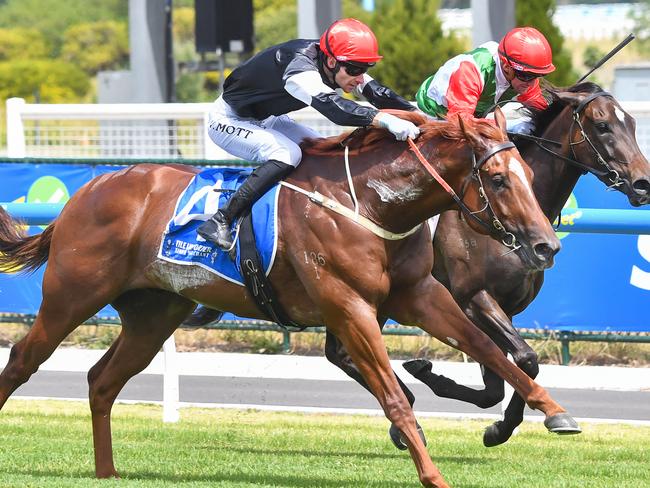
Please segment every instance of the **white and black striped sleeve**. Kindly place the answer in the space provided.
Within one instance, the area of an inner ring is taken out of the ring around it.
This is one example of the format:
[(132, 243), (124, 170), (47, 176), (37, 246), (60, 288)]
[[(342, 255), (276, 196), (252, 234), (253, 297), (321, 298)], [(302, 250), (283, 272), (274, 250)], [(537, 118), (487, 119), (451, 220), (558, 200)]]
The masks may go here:
[(340, 96), (323, 82), (318, 71), (308, 70), (299, 73), (293, 74), (286, 79), (285, 90), (295, 98), (311, 106), (337, 125), (353, 126), (365, 126), (370, 125), (378, 111), (371, 107), (366, 107)]

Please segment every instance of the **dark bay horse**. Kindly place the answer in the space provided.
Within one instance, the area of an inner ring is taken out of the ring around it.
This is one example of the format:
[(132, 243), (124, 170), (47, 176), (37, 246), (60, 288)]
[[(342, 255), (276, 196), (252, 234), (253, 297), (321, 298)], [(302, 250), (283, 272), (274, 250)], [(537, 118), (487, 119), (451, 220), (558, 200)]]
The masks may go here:
[[(448, 292), (431, 274), (433, 255), (428, 226), (417, 227), (426, 219), (452, 206), (453, 200), (424, 169), (405, 144), (393, 140), (384, 130), (375, 129), (319, 142), (305, 148), (304, 160), (287, 181), (307, 192), (316, 191), (349, 208), (354, 206), (344, 168), (341, 144), (345, 139), (351, 150), (351, 178), (359, 203), (359, 213), (375, 224), (396, 234), (418, 229), (406, 237), (393, 240), (379, 237), (355, 222), (317, 204), (301, 192), (282, 187), (279, 197), (279, 237), (276, 258), (270, 278), (291, 320), (309, 326), (323, 325), (342, 342), (390, 421), (402, 432), (423, 486), (448, 487), (429, 456), (417, 430), (413, 412), (392, 371), (379, 326), (378, 317), (390, 317), (401, 323), (419, 326), (437, 338), (469, 354), (511, 384), (531, 408), (543, 411), (550, 431), (576, 422), (518, 367), (508, 361), (494, 342), (467, 319)], [(198, 170), (181, 166), (143, 164), (95, 178), (74, 194), (59, 216), (41, 235), (25, 237), (7, 213), (0, 209), (0, 264), (33, 269), (47, 262), (43, 280), (43, 299), (32, 329), (11, 350), (9, 361), (0, 375), (0, 408), (19, 385), (24, 384), (70, 332), (110, 302), (119, 313), (122, 325), (120, 335), (88, 375), (96, 475), (101, 478), (118, 476), (113, 460), (110, 412), (115, 398), (128, 380), (146, 367), (168, 337), (198, 304), (252, 318), (263, 318), (246, 289), (196, 266), (177, 265), (157, 258), (161, 237), (178, 197)], [(530, 269), (540, 270), (551, 264), (560, 244), (531, 191), (531, 171), (514, 148), (503, 144), (507, 139), (503, 114), (497, 113), (497, 126), (480, 122), (424, 122), (421, 116), (404, 114), (422, 126), (417, 146), (466, 204), (484, 219), (498, 218), (501, 226), (521, 244), (518, 254)], [(487, 230), (470, 218), (470, 225), (483, 232)], [(481, 164), (471, 165), (474, 154)]]
[[(650, 165), (639, 149), (635, 135), (635, 120), (621, 108), (614, 98), (593, 83), (582, 83), (565, 90), (548, 88), (555, 101), (548, 109), (534, 115), (535, 133), (532, 138), (520, 136), (516, 141), (521, 154), (530, 165), (535, 175), (533, 189), (543, 211), (551, 222), (557, 218), (581, 175), (590, 172), (599, 178), (606, 186), (615, 188), (626, 195), (633, 206), (650, 203)], [(505, 352), (511, 353), (515, 361), (533, 379), (539, 372), (537, 356), (512, 325), (512, 317), (525, 309), (537, 295), (543, 283), (543, 271), (530, 269), (520, 258), (495, 240), (487, 239), (473, 231), (456, 211), (448, 211), (441, 214), (433, 243), (435, 256), (433, 276), (447, 287), (465, 314)], [(428, 385), (439, 396), (457, 399), (472, 403), (482, 408), (488, 408), (502, 401), (504, 394), (503, 381), (488, 368), (482, 368), (485, 389), (477, 390), (457, 384), (452, 380), (431, 372), (431, 363), (426, 360), (415, 360), (403, 364), (406, 369)], [(483, 438), (485, 446), (494, 446), (506, 442), (523, 419), (524, 402), (516, 394), (507, 407), (504, 419), (488, 427)], [(326, 356), (356, 380), (360, 378), (334, 337), (327, 336)], [(392, 431), (393, 440), (400, 448), (399, 441)], [(407, 389), (406, 394), (412, 401), (413, 395)]]

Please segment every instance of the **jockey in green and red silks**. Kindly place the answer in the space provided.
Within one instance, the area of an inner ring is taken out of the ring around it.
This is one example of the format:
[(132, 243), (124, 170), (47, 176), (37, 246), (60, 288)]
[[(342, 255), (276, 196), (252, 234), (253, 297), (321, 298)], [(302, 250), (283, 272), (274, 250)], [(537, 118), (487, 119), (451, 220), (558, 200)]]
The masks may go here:
[(552, 52), (549, 44), (543, 34), (531, 27), (520, 27), (509, 31), (498, 44), (492, 41), (483, 44), (472, 51), (456, 56), (448, 61), (433, 75), (425, 80), (416, 95), (419, 108), (430, 115), (441, 118), (458, 114), (462, 116), (483, 117), (487, 111), (499, 101), (513, 100), (535, 109), (545, 109), (548, 104), (541, 91), (539, 78), (555, 70), (552, 60)]

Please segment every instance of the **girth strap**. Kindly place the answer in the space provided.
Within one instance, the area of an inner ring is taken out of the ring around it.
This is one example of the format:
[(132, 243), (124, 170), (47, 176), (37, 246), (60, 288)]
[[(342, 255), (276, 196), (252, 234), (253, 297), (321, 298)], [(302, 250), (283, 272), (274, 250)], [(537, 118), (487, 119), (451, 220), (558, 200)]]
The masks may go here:
[(263, 269), (262, 263), (255, 242), (251, 212), (247, 211), (241, 220), (239, 237), (240, 251), (240, 259), (239, 266), (241, 275), (259, 310), (266, 315), (269, 319), (285, 329), (303, 331), (306, 327), (291, 321), (280, 303), (270, 282)]

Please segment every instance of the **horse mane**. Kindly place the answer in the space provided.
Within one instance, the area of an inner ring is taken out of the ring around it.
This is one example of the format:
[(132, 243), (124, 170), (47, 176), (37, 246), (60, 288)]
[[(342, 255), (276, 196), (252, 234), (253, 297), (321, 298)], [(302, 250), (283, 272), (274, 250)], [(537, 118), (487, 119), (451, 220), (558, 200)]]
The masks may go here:
[(542, 134), (550, 124), (566, 106), (566, 103), (554, 96), (555, 93), (561, 92), (584, 93), (593, 93), (603, 91), (600, 86), (591, 82), (585, 82), (579, 83), (570, 87), (557, 87), (547, 82), (545, 82), (543, 89), (553, 97), (553, 100), (545, 110), (531, 110), (532, 114), (532, 122), (535, 128), (534, 135), (538, 136)]
[[(334, 137), (307, 139), (301, 145), (303, 152), (310, 155), (321, 156), (337, 155), (343, 152), (345, 146), (364, 152), (385, 141), (395, 141), (394, 136), (384, 128), (360, 128)], [(442, 120), (431, 119), (421, 112), (417, 112), (397, 110), (385, 110), (383, 111), (412, 122), (419, 127), (421, 132), (418, 141), (425, 142), (435, 137), (441, 137), (455, 141), (466, 141), (466, 137), (457, 118)], [(482, 137), (494, 140), (504, 141), (504, 137), (499, 129), (492, 123), (482, 120), (464, 119), (465, 125), (472, 125)]]
[[(568, 104), (553, 95), (559, 92), (586, 93), (593, 93), (603, 91), (600, 86), (591, 82), (582, 82), (569, 87), (557, 87), (544, 80), (542, 89), (551, 96), (553, 100), (546, 109), (542, 110), (529, 109), (534, 130), (532, 135), (541, 137), (548, 127), (566, 107)], [(514, 140), (520, 153), (524, 151), (536, 142), (523, 138), (515, 137)]]

